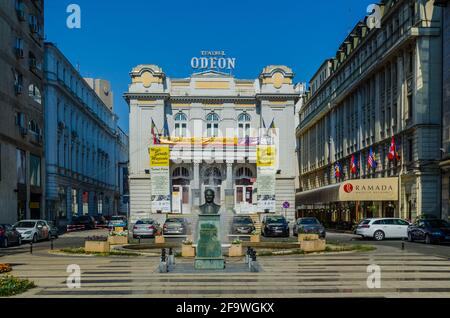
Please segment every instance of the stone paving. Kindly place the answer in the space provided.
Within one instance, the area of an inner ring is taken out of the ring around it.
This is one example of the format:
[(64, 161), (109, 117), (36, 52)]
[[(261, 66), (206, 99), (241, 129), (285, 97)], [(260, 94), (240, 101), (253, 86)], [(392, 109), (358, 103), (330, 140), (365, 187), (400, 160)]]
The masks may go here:
[[(276, 257), (260, 257), (261, 273), (247, 273), (242, 265), (244, 259), (227, 259), (230, 268), (241, 269), (230, 272), (200, 272), (181, 270), (170, 273), (159, 274), (158, 269), (159, 257), (102, 257), (58, 256), (41, 253), (33, 255), (23, 254), (2, 257), (1, 261), (13, 264), (14, 270), (13, 275), (33, 280), (38, 287), (18, 297), (184, 297), (227, 297), (231, 298), (298, 297), (450, 297), (450, 259), (431, 256), (385, 248), (376, 252), (304, 255)], [(67, 274), (66, 269), (69, 264), (77, 264), (82, 268), (81, 289), (69, 289), (66, 285)], [(368, 277), (367, 266), (375, 264), (381, 267), (381, 289), (369, 289), (366, 282)], [(191, 268), (193, 260), (176, 258), (178, 268)]]

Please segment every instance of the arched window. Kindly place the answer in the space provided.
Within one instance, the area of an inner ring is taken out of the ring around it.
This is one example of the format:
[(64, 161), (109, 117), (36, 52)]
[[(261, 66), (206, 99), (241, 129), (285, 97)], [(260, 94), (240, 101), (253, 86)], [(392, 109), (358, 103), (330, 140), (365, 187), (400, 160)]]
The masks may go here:
[(210, 167), (205, 170), (203, 177), (203, 181), (205, 185), (210, 186), (217, 186), (221, 184), (222, 182), (222, 175), (220, 169), (216, 167)]
[(38, 87), (36, 85), (32, 84), (29, 87), (29, 97), (31, 97), (36, 103), (41, 104), (42, 100), (40, 91)]
[(180, 112), (175, 115), (175, 136), (178, 137), (187, 137), (187, 117), (184, 113)]
[(238, 137), (241, 138), (246, 138), (250, 137), (251, 117), (247, 113), (243, 113), (239, 115), (238, 120)]
[(172, 173), (172, 185), (189, 185), (190, 181), (190, 174), (188, 169), (184, 167), (176, 167)]
[(207, 137), (218, 137), (219, 127), (219, 123), (220, 119), (218, 115), (215, 113), (211, 113), (206, 116), (207, 128)]
[(249, 179), (253, 178), (253, 174), (250, 168), (246, 167), (240, 167), (236, 172), (236, 179)]

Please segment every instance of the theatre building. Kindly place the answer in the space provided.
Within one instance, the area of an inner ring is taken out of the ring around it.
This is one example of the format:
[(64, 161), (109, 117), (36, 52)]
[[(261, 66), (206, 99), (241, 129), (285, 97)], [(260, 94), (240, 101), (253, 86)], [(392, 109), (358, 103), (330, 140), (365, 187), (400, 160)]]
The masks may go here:
[[(293, 85), (293, 74), (291, 69), (285, 66), (266, 66), (257, 79), (242, 80), (216, 70), (206, 70), (195, 73), (190, 77), (178, 79), (169, 78), (158, 65), (139, 65), (132, 70), (129, 89), (125, 96), (130, 108), (130, 166), (129, 177), (131, 221), (145, 217), (158, 218), (157, 214), (177, 214), (188, 215), (197, 213), (198, 206), (204, 203), (203, 193), (206, 188), (214, 190), (216, 203), (234, 213), (255, 214), (266, 211), (258, 206), (258, 190), (269, 185), (261, 183), (258, 187), (257, 150), (261, 142), (260, 134), (270, 130), (271, 136), (279, 141), (276, 149), (279, 160), (274, 176), (274, 194), (266, 197), (275, 200), (273, 213), (282, 213), (293, 219), (295, 212), (295, 145), (294, 108), (299, 96), (298, 87)], [(163, 168), (154, 173), (150, 162), (152, 153), (156, 155), (170, 153), (167, 163), (153, 164)], [(161, 200), (160, 208), (154, 204), (153, 200)], [(290, 202), (290, 208), (282, 208), (284, 202)], [(168, 172), (168, 182), (164, 180), (165, 168)]]
[(442, 9), (433, 5), (433, 1), (380, 1), (381, 23), (379, 28), (365, 21), (359, 22), (338, 49), (336, 56), (324, 62), (310, 82), (310, 87), (299, 113), (300, 123), (297, 129), (297, 140), (299, 151), (300, 186), (296, 195), (297, 215), (314, 215), (331, 225), (353, 224), (365, 217), (400, 217), (412, 220), (423, 213), (441, 216), (441, 183), (439, 161), (440, 157), (442, 84), (442, 42), (441, 33)]

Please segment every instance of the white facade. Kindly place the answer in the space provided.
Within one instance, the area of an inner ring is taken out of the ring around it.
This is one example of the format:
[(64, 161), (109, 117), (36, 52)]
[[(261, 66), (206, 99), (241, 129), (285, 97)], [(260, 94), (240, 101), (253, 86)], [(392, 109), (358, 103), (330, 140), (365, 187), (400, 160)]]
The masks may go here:
[[(155, 132), (176, 137), (234, 137), (243, 139), (257, 136), (259, 129), (268, 128), (272, 123), (279, 131), (279, 169), (276, 179), (276, 204), (278, 213), (286, 214), (290, 220), (294, 218), (296, 163), (295, 148), (295, 105), (298, 99), (301, 86), (294, 87), (292, 80), (294, 75), (287, 66), (267, 66), (256, 80), (240, 80), (226, 74), (214, 71), (199, 72), (186, 79), (168, 79), (161, 68), (155, 65), (139, 65), (131, 71), (132, 82), (125, 97), (130, 106), (130, 180), (131, 214), (132, 222), (139, 217), (154, 217), (156, 212), (151, 209), (151, 191), (149, 158), (148, 149), (154, 142), (152, 135), (152, 120), (155, 125)], [(170, 169), (172, 194), (177, 194), (175, 199), (172, 195), (172, 211), (187, 214), (195, 213), (196, 207), (203, 203), (203, 193), (206, 188), (212, 188), (216, 193), (217, 203), (238, 213), (249, 214), (263, 212), (256, 209), (257, 178), (256, 155), (256, 145), (250, 142), (242, 147), (236, 144), (225, 146), (218, 151), (216, 147), (195, 144), (184, 147), (182, 152), (177, 151), (172, 145)], [(289, 202), (291, 207), (286, 210), (282, 209), (283, 202)]]
[(86, 214), (93, 215), (101, 214), (106, 215), (118, 214), (120, 200), (119, 167), (120, 162), (127, 162), (128, 144), (126, 135), (120, 131), (117, 125), (117, 116), (104, 104), (100, 98), (58, 49), (52, 43), (45, 43), (45, 113), (46, 123), (45, 128), (46, 150), (49, 160), (46, 161), (46, 179), (47, 219), (54, 219), (62, 222), (71, 220), (73, 216)]

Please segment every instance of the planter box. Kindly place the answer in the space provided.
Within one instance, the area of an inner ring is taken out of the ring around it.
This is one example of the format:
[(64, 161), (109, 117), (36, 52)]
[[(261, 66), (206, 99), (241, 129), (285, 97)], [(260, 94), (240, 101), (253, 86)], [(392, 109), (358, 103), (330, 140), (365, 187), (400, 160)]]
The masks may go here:
[(155, 244), (163, 244), (165, 243), (165, 239), (164, 236), (155, 236)]
[(229, 257), (239, 257), (243, 256), (243, 251), (242, 244), (232, 244), (230, 248), (229, 249)]
[(305, 252), (318, 252), (325, 251), (326, 245), (326, 241), (324, 240), (315, 240), (311, 241), (302, 241), (300, 244), (300, 248)]
[(306, 240), (310, 241), (315, 240), (319, 240), (319, 235), (317, 234), (299, 234), (298, 237), (298, 241), (301, 242), (305, 241)]
[(261, 238), (260, 235), (251, 235), (250, 240), (251, 243), (259, 243), (261, 242)]
[(108, 241), (86, 241), (85, 244), (85, 252), (104, 253), (109, 253), (110, 251), (110, 245)]
[(124, 236), (109, 236), (108, 239), (109, 244), (112, 245), (124, 245), (128, 244), (128, 237)]
[(195, 257), (195, 247), (192, 245), (184, 245), (183, 243), (182, 248), (182, 257)]

